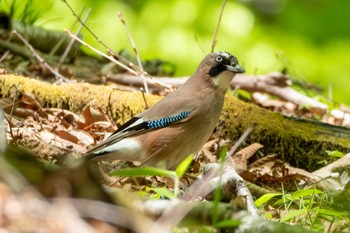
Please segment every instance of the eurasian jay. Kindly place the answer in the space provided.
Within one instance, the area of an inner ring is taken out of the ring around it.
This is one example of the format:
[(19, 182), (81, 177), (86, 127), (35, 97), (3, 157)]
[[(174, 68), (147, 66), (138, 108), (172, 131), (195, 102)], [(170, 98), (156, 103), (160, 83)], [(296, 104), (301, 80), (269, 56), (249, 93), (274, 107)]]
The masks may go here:
[(198, 152), (208, 140), (212, 133), (220, 117), (223, 107), (225, 93), (227, 90), (230, 82), (236, 73), (241, 73), (245, 72), (244, 68), (239, 65), (237, 58), (226, 52), (215, 52), (207, 55), (200, 64), (195, 73), (182, 86), (142, 113), (134, 117), (128, 121), (106, 139), (87, 152), (85, 155), (93, 161), (100, 161), (105, 160), (109, 161), (120, 160), (141, 162), (142, 165), (153, 166), (169, 169), (175, 169), (180, 162), (190, 154)]

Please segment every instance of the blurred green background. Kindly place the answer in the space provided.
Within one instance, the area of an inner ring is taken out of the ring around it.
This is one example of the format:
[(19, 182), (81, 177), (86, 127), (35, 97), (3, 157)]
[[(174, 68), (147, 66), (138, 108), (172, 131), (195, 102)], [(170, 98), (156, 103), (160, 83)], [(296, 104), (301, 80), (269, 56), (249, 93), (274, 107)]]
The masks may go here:
[[(249, 74), (263, 74), (273, 71), (280, 71), (287, 67), (289, 73), (298, 78), (321, 86), (325, 89), (324, 93), (326, 97), (330, 88), (334, 100), (349, 105), (350, 101), (349, 89), (350, 51), (350, 1), (316, 0), (228, 0), (221, 23), (218, 36), (216, 50), (222, 50), (230, 52), (237, 56)], [(176, 76), (190, 75), (203, 57), (211, 48), (211, 42), (222, 3), (222, 0), (133, 0), (99, 0), (67, 0), (78, 14), (88, 8), (92, 8), (92, 13), (86, 24), (109, 46), (116, 51), (126, 48), (132, 50), (124, 29), (116, 13), (122, 12), (139, 51), (142, 59), (158, 58), (172, 62), (177, 65)], [(46, 0), (45, 5), (41, 0), (33, 1), (39, 9), (48, 9), (35, 24), (51, 29), (62, 30), (73, 26), (75, 19), (65, 4), (59, 0)], [(84, 39), (97, 47), (102, 48), (84, 29)]]

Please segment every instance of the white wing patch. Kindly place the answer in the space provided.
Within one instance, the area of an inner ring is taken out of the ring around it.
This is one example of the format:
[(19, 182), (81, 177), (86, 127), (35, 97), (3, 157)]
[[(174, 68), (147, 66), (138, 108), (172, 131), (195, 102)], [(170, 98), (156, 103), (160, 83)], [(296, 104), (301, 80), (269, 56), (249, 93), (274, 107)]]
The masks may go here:
[(130, 137), (132, 138), (125, 138), (102, 149), (94, 153), (96, 154), (100, 154), (114, 152), (121, 152), (119, 153), (127, 152), (140, 151), (141, 147), (140, 143), (134, 138)]

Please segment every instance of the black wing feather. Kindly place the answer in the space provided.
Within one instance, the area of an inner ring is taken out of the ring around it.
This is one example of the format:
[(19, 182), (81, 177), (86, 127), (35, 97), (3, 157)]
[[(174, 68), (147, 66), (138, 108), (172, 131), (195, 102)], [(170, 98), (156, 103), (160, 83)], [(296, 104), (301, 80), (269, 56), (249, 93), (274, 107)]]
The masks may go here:
[(127, 128), (141, 118), (139, 117), (134, 117), (132, 118), (122, 125), (115, 131), (110, 135), (110, 138), (113, 134), (114, 135), (122, 131)]
[(171, 116), (155, 120), (147, 121), (143, 121), (136, 125), (133, 126), (131, 125), (141, 119), (140, 117), (134, 117), (132, 118), (120, 127), (114, 132), (106, 139), (87, 152), (87, 155), (95, 154), (100, 154), (99, 152), (103, 151), (103, 148), (105, 148), (112, 144), (117, 142), (127, 137), (149, 130), (157, 129), (166, 127), (170, 125), (175, 124), (186, 118), (190, 115), (191, 111), (184, 111), (180, 113), (172, 116)]

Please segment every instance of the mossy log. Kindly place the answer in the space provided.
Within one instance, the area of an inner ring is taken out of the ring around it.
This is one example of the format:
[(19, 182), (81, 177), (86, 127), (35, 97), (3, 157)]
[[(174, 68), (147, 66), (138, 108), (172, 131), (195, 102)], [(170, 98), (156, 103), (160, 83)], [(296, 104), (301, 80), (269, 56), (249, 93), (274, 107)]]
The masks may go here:
[[(326, 150), (338, 150), (344, 152), (350, 152), (350, 130), (346, 128), (334, 126), (317, 122), (286, 117), (278, 113), (275, 113), (252, 104), (243, 102), (232, 96), (227, 96), (222, 117), (225, 123), (225, 128), (219, 133), (224, 137), (235, 141), (248, 127), (253, 126), (254, 130), (247, 140), (247, 143), (258, 142), (265, 146), (263, 152), (267, 154), (275, 153), (281, 155), (281, 158), (295, 166), (313, 170), (323, 165), (318, 162), (325, 160)], [(54, 85), (33, 79), (12, 75), (5, 75), (0, 75), (0, 97), (12, 97), (16, 86), (18, 94), (25, 93), (34, 95), (41, 104), (46, 107), (54, 107), (66, 109), (77, 113), (81, 112), (84, 107), (88, 105), (102, 109), (119, 125), (145, 109), (145, 104), (141, 93), (116, 90), (109, 86), (99, 86), (85, 83), (81, 83)], [(152, 105), (161, 99), (159, 96), (150, 95), (146, 97), (148, 105)]]

